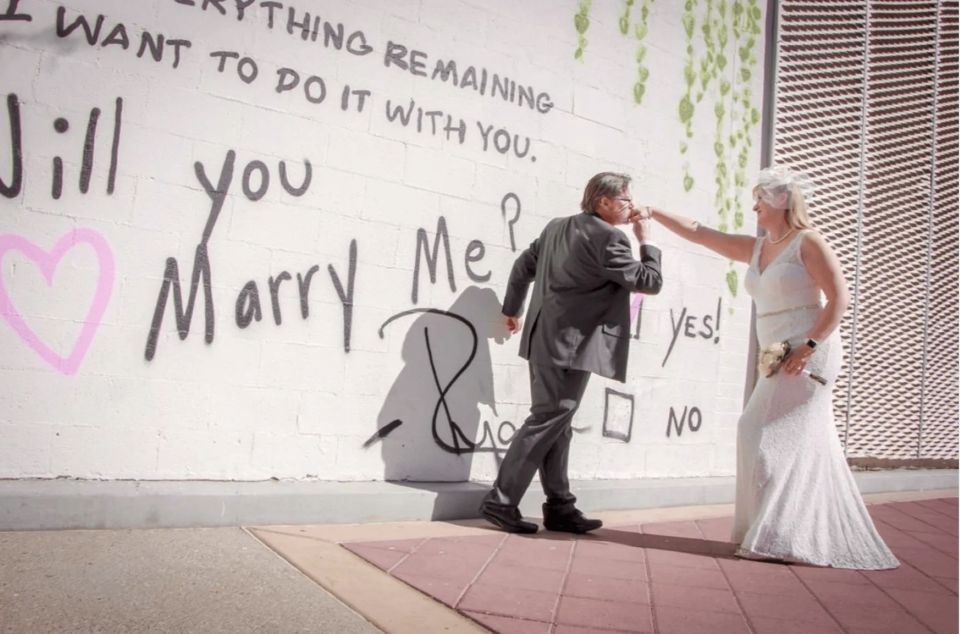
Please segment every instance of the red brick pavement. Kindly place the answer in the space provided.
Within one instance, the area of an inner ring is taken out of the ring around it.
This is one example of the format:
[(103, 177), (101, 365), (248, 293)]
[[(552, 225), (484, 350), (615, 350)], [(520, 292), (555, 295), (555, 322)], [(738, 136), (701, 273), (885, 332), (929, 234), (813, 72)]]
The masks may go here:
[(546, 531), (530, 537), (495, 532), (489, 535), (348, 543), (342, 545), (372, 564), (496, 632), (507, 634), (575, 634), (623, 632), (702, 633), (718, 634), (738, 632), (772, 633), (869, 632), (957, 634), (958, 628), (958, 506), (956, 497), (921, 501), (880, 504), (868, 507), (880, 533), (902, 563), (898, 570), (867, 572), (750, 561), (733, 558), (733, 545), (726, 542), (733, 518), (636, 525), (600, 530), (584, 537)]

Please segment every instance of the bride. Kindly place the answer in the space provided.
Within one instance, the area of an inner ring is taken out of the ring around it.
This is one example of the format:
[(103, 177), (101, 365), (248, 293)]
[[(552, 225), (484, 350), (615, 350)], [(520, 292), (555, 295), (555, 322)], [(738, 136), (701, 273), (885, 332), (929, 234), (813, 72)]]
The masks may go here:
[[(832, 409), (832, 387), (840, 369), (842, 352), (838, 326), (850, 299), (838, 259), (820, 235), (812, 229), (805, 202), (806, 178), (786, 168), (762, 169), (754, 193), (757, 224), (766, 231), (764, 238), (726, 234), (703, 226), (692, 220), (650, 207), (652, 217), (674, 233), (736, 261), (750, 263), (743, 284), (755, 303), (757, 335), (761, 349), (786, 340), (792, 349), (778, 372), (769, 377), (760, 377), (738, 423), (735, 519), (732, 540), (739, 545), (737, 554), (746, 558), (783, 560), (825, 566), (871, 570), (895, 568), (900, 565), (876, 531), (845, 460), (835, 427)], [(827, 381), (825, 386), (812, 379), (811, 374)]]

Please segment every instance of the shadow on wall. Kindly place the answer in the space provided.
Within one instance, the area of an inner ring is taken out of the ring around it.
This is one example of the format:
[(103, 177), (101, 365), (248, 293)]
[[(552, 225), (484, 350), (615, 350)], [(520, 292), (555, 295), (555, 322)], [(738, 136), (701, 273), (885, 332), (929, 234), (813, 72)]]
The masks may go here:
[(385, 322), (380, 331), (382, 337), (396, 337), (408, 325), (402, 348), (404, 365), (386, 397), (377, 419), (377, 429), (364, 446), (369, 449), (379, 442), (384, 465), (384, 479), (390, 481), (438, 482), (458, 482), (469, 480), (474, 452), (494, 453), (499, 463), (514, 432), (513, 424), (481, 421), (481, 403), (497, 414), (490, 350), (490, 338), (501, 344), (509, 337), (501, 316), (501, 304), (494, 290), (472, 286), (465, 289), (447, 310), (419, 308), (397, 314)]

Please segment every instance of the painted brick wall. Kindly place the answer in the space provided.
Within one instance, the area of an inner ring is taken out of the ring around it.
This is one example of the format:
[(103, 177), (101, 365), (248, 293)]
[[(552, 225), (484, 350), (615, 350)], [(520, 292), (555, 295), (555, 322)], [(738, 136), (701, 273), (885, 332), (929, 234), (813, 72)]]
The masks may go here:
[[(498, 324), (499, 303), (513, 260), (552, 217), (576, 213), (583, 185), (596, 171), (617, 170), (632, 174), (634, 198), (753, 234), (748, 185), (758, 165), (763, 36), (752, 25), (764, 24), (755, 3), (606, 2), (471, 0), (208, 1), (0, 0), (0, 297), (0, 477), (179, 479), (488, 479), (530, 403), (526, 367)], [(662, 294), (637, 302), (627, 384), (593, 378), (577, 418), (570, 473), (575, 478), (671, 477), (733, 474), (735, 432), (748, 362), (749, 302), (734, 282), (744, 270), (658, 230), (666, 280)], [(508, 98), (492, 93), (493, 75), (508, 79)], [(454, 61), (458, 77), (434, 72)], [(177, 330), (177, 309), (193, 313)]]

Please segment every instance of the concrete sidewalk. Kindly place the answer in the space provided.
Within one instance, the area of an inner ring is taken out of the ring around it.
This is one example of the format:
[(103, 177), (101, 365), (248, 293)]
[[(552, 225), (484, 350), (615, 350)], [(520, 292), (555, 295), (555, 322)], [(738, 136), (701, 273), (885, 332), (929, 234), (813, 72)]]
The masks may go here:
[[(957, 491), (865, 495), (879, 528), (904, 565), (895, 572), (864, 573), (727, 559), (722, 544), (732, 505), (720, 505), (599, 513), (609, 530), (586, 538), (545, 532), (527, 539), (492, 530), (482, 521), (381, 523), (233, 528), (21, 532), (0, 533), (0, 632), (411, 632), (539, 632), (561, 634), (627, 631), (688, 632), (957, 632)], [(561, 571), (554, 560), (567, 562)]]

